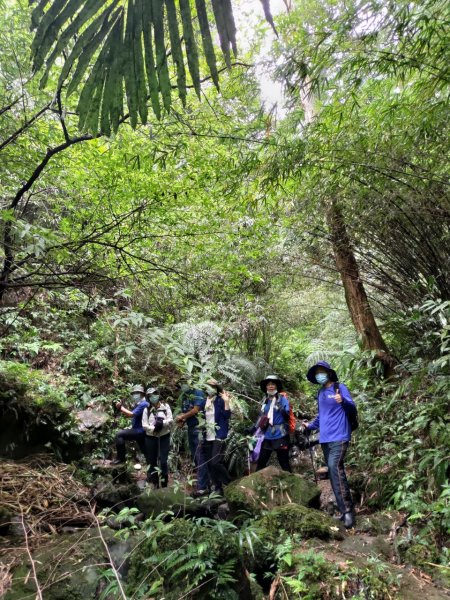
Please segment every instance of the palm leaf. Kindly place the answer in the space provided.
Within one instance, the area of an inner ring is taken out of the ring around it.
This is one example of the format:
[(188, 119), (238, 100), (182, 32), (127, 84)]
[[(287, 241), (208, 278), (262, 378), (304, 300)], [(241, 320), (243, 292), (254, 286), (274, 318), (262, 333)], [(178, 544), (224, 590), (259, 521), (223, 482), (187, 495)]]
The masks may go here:
[[(231, 0), (170, 0), (30, 0), (30, 4), (35, 4), (31, 17), (31, 26), (35, 31), (31, 50), (34, 72), (40, 71), (44, 67), (41, 85), (46, 86), (52, 68), (59, 68), (58, 91), (67, 86), (66, 93), (71, 95), (81, 83), (79, 106), (80, 127), (94, 133), (116, 131), (123, 113), (123, 88), (125, 84), (126, 98), (132, 126), (147, 120), (147, 105), (149, 98), (155, 117), (160, 118), (160, 97), (166, 109), (170, 110), (172, 88), (171, 73), (176, 74), (176, 87), (183, 105), (186, 99), (186, 62), (197, 95), (200, 95), (199, 49), (197, 39), (200, 33), (208, 74), (218, 88), (219, 82), (217, 65), (206, 2), (211, 2), (222, 51), (226, 64), (231, 67), (230, 48), (236, 55), (236, 31)], [(268, 0), (263, 0), (264, 9), (269, 16)], [(180, 23), (183, 31), (183, 41), (180, 36)]]

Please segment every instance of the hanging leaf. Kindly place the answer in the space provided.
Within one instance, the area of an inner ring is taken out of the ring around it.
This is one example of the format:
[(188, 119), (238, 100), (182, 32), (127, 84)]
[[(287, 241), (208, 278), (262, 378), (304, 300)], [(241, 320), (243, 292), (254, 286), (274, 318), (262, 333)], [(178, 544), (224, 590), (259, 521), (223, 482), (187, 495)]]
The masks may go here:
[(200, 96), (200, 80), (199, 67), (198, 50), (194, 34), (192, 23), (192, 19), (189, 0), (179, 0), (180, 11), (181, 15), (183, 30), (184, 41), (186, 46), (187, 57), (190, 74), (193, 82), (194, 88), (199, 98)]
[(161, 118), (161, 111), (159, 99), (159, 88), (156, 70), (152, 41), (152, 17), (151, 4), (148, 0), (144, 0), (141, 7), (142, 17), (142, 23), (144, 46), (145, 66), (150, 95), (150, 98), (153, 110), (158, 120)]
[(165, 0), (169, 33), (171, 46), (171, 53), (174, 64), (175, 63), (177, 74), (177, 83), (178, 93), (184, 107), (186, 103), (186, 77), (183, 54), (178, 27), (178, 23), (175, 2), (174, 0)]

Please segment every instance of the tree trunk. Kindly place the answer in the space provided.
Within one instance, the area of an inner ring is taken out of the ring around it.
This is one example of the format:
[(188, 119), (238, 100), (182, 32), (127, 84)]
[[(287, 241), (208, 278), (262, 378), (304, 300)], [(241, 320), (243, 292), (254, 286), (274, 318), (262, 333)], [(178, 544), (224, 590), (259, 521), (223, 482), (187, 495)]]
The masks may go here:
[(331, 239), (336, 266), (341, 276), (347, 304), (354, 327), (361, 338), (363, 350), (376, 351), (376, 357), (383, 365), (385, 378), (391, 378), (395, 373), (394, 369), (398, 362), (389, 351), (376, 322), (363, 284), (360, 278), (359, 269), (341, 210), (336, 201), (332, 200), (327, 207), (326, 216)]

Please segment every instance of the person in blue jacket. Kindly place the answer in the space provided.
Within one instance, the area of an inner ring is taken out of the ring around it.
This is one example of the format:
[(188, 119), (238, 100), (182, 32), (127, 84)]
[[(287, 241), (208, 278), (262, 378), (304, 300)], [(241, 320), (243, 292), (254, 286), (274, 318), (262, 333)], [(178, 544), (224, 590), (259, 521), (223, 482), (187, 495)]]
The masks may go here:
[(304, 423), (304, 427), (307, 431), (319, 430), (319, 438), (328, 470), (330, 480), (335, 497), (337, 505), (341, 513), (341, 519), (347, 529), (355, 525), (354, 506), (344, 467), (344, 460), (351, 436), (351, 428), (348, 416), (349, 411), (356, 410), (355, 404), (348, 389), (343, 383), (339, 383), (335, 391), (335, 385), (338, 381), (338, 376), (328, 363), (320, 360), (307, 371), (307, 379), (312, 383), (321, 386), (318, 395), (318, 413), (314, 420), (309, 423)]
[(131, 395), (134, 403), (134, 408), (130, 410), (123, 406), (122, 402), (116, 403), (116, 408), (122, 414), (131, 419), (131, 428), (124, 429), (117, 431), (115, 442), (116, 442), (117, 458), (110, 464), (120, 464), (125, 463), (126, 455), (126, 442), (131, 441), (136, 441), (142, 453), (146, 456), (145, 441), (145, 433), (142, 424), (142, 418), (144, 410), (150, 405), (145, 398), (145, 393), (144, 386), (140, 385), (134, 385), (131, 391)]
[(205, 395), (203, 391), (199, 389), (191, 387), (186, 381), (181, 384), (181, 413), (177, 415), (175, 422), (181, 429), (186, 423), (187, 427), (189, 449), (193, 461), (197, 469), (197, 478), (196, 487), (199, 492), (207, 489), (209, 481), (208, 473), (206, 465), (200, 464), (199, 431), (199, 425), (198, 414), (205, 402)]
[(291, 472), (289, 460), (289, 415), (290, 409), (289, 402), (286, 396), (280, 393), (282, 390), (282, 382), (276, 375), (270, 375), (260, 382), (261, 389), (265, 394), (265, 398), (262, 406), (261, 413), (257, 426), (264, 432), (264, 440), (262, 444), (257, 466), (257, 471), (266, 467), (273, 451), (276, 452), (278, 461), (282, 470)]
[[(224, 464), (225, 443), (229, 430), (229, 421), (231, 416), (231, 412), (228, 393), (223, 390), (216, 380), (211, 379), (206, 382), (207, 397), (201, 408), (202, 414), (202, 439), (200, 443), (200, 459), (202, 465), (206, 465), (209, 477), (212, 483), (213, 489), (216, 493), (223, 494), (223, 486), (231, 482), (231, 478)], [(197, 495), (201, 495), (207, 492), (207, 488), (197, 490)]]

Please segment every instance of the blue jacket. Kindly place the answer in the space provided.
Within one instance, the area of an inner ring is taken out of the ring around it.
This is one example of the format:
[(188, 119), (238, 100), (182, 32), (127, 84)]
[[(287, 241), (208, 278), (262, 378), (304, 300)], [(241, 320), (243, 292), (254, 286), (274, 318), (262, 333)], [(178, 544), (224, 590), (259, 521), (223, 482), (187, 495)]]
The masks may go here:
[[(205, 394), (201, 390), (192, 388), (182, 394), (181, 399), (181, 409), (182, 413), (186, 413), (190, 411), (194, 406), (198, 406), (202, 411), (202, 406), (204, 406), (205, 400)], [(186, 421), (187, 427), (193, 427), (197, 426), (199, 422), (196, 415), (189, 417)]]
[(347, 387), (343, 384), (339, 382), (339, 390), (343, 400), (341, 404), (337, 403), (335, 399), (335, 395), (334, 384), (328, 387), (323, 386), (319, 389), (318, 398), (318, 414), (312, 422), (308, 424), (307, 428), (311, 430), (320, 430), (319, 437), (320, 443), (324, 443), (340, 441), (349, 441), (351, 438), (351, 427), (346, 412), (350, 408), (356, 406)]
[(132, 411), (133, 415), (132, 420), (132, 429), (139, 431), (144, 432), (142, 425), (142, 418), (144, 410), (149, 407), (149, 403), (145, 400), (140, 401)]
[[(213, 402), (214, 406), (214, 415), (216, 434), (216, 440), (224, 440), (227, 438), (229, 430), (229, 420), (231, 416), (231, 409), (226, 410), (224, 401), (220, 395), (216, 395)], [(203, 417), (205, 417), (205, 411), (206, 399), (202, 403), (201, 409), (203, 413)], [(203, 433), (203, 437), (205, 438), (206, 434), (206, 427)]]
[[(271, 440), (275, 440), (286, 436), (289, 432), (289, 426), (288, 422), (290, 409), (289, 402), (286, 396), (277, 393), (273, 414), (273, 426), (269, 425), (264, 434), (264, 439)], [(271, 404), (272, 398), (266, 395), (265, 403), (262, 408), (261, 415), (268, 416)]]

